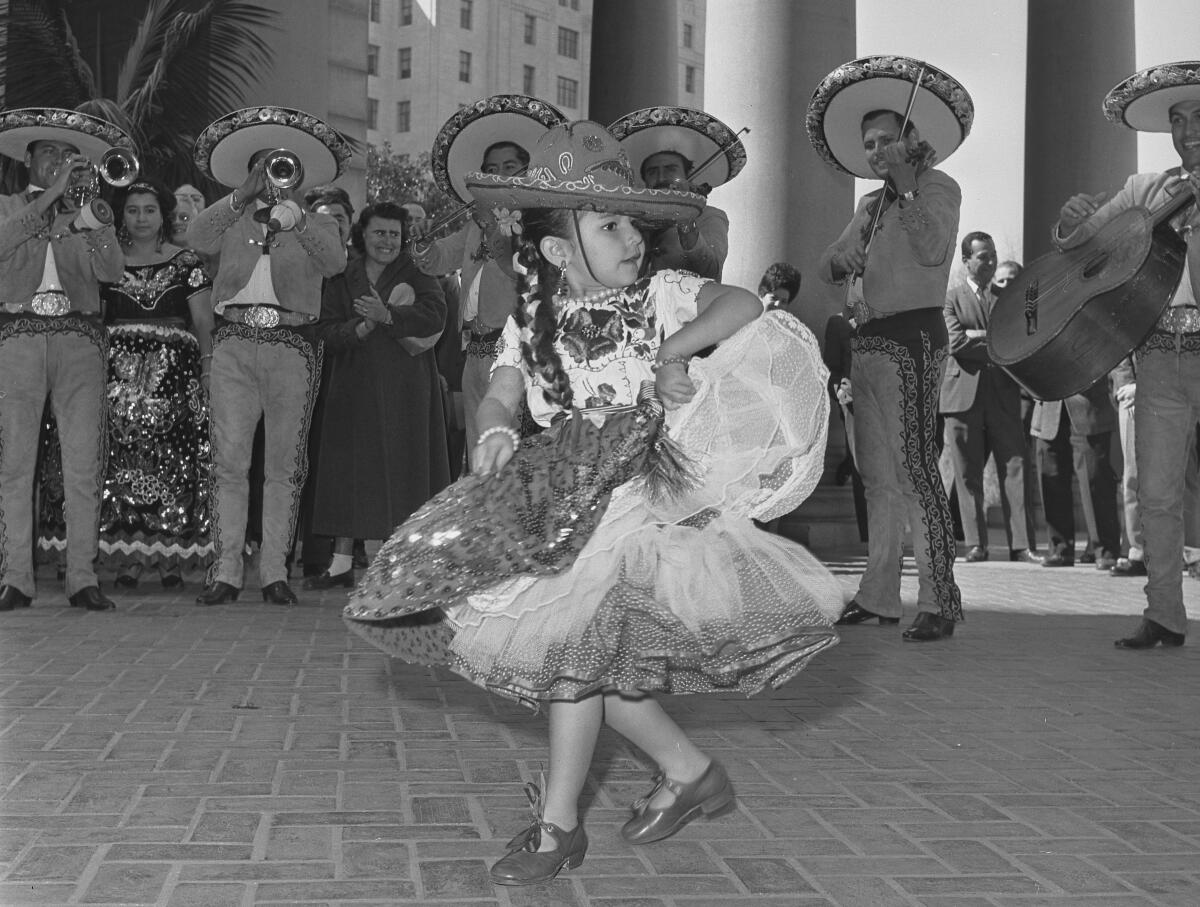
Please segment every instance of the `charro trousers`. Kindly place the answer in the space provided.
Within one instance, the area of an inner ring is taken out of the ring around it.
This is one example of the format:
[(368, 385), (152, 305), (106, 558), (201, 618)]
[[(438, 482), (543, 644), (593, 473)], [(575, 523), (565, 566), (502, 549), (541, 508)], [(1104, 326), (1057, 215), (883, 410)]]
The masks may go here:
[(265, 443), (263, 501), (263, 539), (260, 551), (260, 578), (262, 587), (287, 578), (286, 558), (295, 529), (301, 491), (307, 474), (307, 439), (321, 371), (321, 348), (290, 328), (259, 329), (239, 324), (223, 324), (215, 334), (210, 384), (214, 493), (214, 528), (217, 553), (216, 580), (241, 588), (243, 581), (243, 561), (249, 494), (249, 470), (255, 431), (261, 417), (264, 425)]
[(1139, 498), (1147, 572), (1145, 617), (1176, 633), (1187, 633), (1187, 618), (1182, 591), (1181, 554), (1185, 539), (1184, 525), (1186, 474), (1200, 416), (1200, 334), (1176, 335), (1153, 332), (1137, 354), (1137, 387), (1134, 419)]
[(869, 535), (867, 565), (855, 600), (865, 609), (888, 618), (901, 616), (900, 575), (905, 526), (910, 526), (919, 579), (918, 610), (958, 621), (962, 619), (961, 596), (953, 575), (955, 544), (946, 490), (938, 469), (937, 409), (947, 352), (947, 331), (940, 307), (910, 311), (862, 324), (852, 342), (852, 389), (854, 400), (857, 464), (865, 489)]
[(34, 595), (35, 585), (32, 552), (34, 526), (33, 487), (44, 408), (48, 397), (60, 432), (67, 541), (66, 560), (66, 591), (69, 596), (88, 586), (96, 586), (95, 561), (97, 555), (100, 499), (104, 470), (104, 438), (107, 372), (104, 334), (98, 320), (76, 316), (49, 317), (22, 315), (0, 321), (0, 559), (4, 563), (0, 585), (11, 585), (26, 595)]

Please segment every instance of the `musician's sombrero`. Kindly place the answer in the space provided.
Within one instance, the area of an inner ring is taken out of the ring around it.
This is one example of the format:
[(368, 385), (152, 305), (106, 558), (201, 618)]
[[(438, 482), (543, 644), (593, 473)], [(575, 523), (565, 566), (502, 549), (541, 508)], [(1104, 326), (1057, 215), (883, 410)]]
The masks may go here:
[(435, 183), (445, 192), (465, 202), (471, 200), (466, 185), (467, 174), (481, 169), (485, 150), (498, 142), (511, 142), (530, 152), (539, 138), (550, 128), (567, 121), (566, 116), (554, 106), (540, 99), (518, 94), (502, 94), (481, 99), (457, 110), (443, 125), (435, 137), (431, 152), (431, 161)]
[(821, 81), (814, 92), (807, 111), (806, 126), (812, 147), (829, 164), (839, 170), (863, 178), (874, 178), (863, 150), (861, 124), (863, 115), (877, 109), (888, 109), (903, 114), (920, 70), (924, 66), (910, 118), (921, 138), (932, 146), (942, 162), (959, 147), (971, 130), (974, 112), (971, 96), (958, 81), (940, 69), (912, 58), (894, 55), (862, 57), (840, 65)]
[(98, 164), (104, 153), (114, 147), (132, 148), (132, 141), (125, 131), (107, 120), (78, 111), (58, 108), (22, 108), (5, 111), (0, 115), (0, 153), (17, 160), (23, 160), (29, 143), (35, 141), (56, 141), (73, 145), (94, 164)]
[(1169, 110), (1175, 104), (1185, 100), (1200, 100), (1200, 61), (1183, 61), (1159, 65), (1143, 70), (1123, 80), (1106, 95), (1103, 102), (1103, 112), (1107, 119), (1139, 131), (1156, 132), (1171, 132)]
[(246, 179), (249, 159), (262, 149), (286, 149), (298, 155), (304, 170), (303, 185), (318, 185), (330, 182), (339, 175), (352, 154), (351, 146), (340, 133), (313, 115), (294, 109), (271, 106), (258, 106), (235, 111), (220, 118), (204, 129), (195, 143), (194, 159), (198, 168), (223, 185), (238, 186)]
[(608, 126), (608, 131), (621, 142), (629, 157), (635, 173), (639, 174), (646, 159), (654, 154), (671, 151), (685, 156), (695, 167), (712, 158), (711, 163), (696, 177), (698, 181), (714, 187), (724, 184), (737, 175), (746, 163), (746, 150), (734, 132), (718, 119), (703, 111), (688, 108), (663, 106), (640, 109), (623, 116)]
[(692, 220), (705, 208), (705, 197), (696, 193), (642, 188), (635, 185), (635, 177), (623, 146), (598, 123), (584, 120), (557, 126), (544, 133), (532, 151), (528, 170), (523, 175), (507, 176), (474, 172), (466, 177), (467, 188), (480, 207), (491, 210), (502, 222), (510, 210), (528, 208), (563, 208), (624, 214), (642, 222), (657, 223), (678, 223)]

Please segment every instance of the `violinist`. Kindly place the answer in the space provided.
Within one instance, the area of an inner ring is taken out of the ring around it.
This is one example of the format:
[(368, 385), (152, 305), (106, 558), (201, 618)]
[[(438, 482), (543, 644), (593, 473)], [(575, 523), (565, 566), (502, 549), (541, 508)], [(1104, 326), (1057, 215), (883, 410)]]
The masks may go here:
[(1108, 119), (1139, 131), (1170, 132), (1181, 164), (1164, 172), (1132, 175), (1117, 194), (1105, 202), (1103, 195), (1078, 194), (1065, 201), (1051, 239), (1060, 251), (1079, 247), (1122, 211), (1139, 206), (1152, 210), (1184, 201), (1183, 206), (1167, 221), (1187, 246), (1181, 279), (1163, 315), (1134, 354), (1137, 376), (1134, 397), (1135, 454), (1145, 556), (1147, 605), (1140, 623), (1131, 635), (1114, 641), (1117, 648), (1136, 649), (1183, 646), (1187, 629), (1181, 579), (1181, 554), (1184, 542), (1185, 477), (1200, 415), (1200, 214), (1196, 211), (1200, 190), (1200, 62), (1190, 61), (1157, 66), (1130, 76), (1107, 94), (1102, 107)]
[[(818, 87), (808, 110), (808, 132), (816, 150), (835, 168), (862, 177), (883, 179), (883, 187), (864, 196), (841, 236), (824, 251), (817, 272), (826, 283), (848, 284), (857, 330), (851, 346), (857, 464), (865, 487), (869, 532), (867, 565), (859, 589), (838, 623), (897, 624), (901, 615), (900, 572), (905, 523), (911, 527), (919, 580), (918, 615), (902, 637), (912, 642), (949, 638), (962, 617), (960, 592), (953, 575), (955, 543), (947, 495), (938, 471), (937, 412), (940, 385), (947, 358), (948, 332), (942, 312), (957, 235), (961, 194), (956, 181), (932, 167), (936, 150), (947, 157), (965, 138), (974, 115), (968, 94), (952, 78), (918, 61), (886, 56), (853, 61), (836, 69)], [(919, 72), (930, 76), (916, 88), (911, 74)], [(911, 119), (904, 114), (903, 98), (911, 98)]]
[[(709, 203), (695, 219), (661, 231), (655, 236), (650, 248), (650, 267), (652, 271), (671, 269), (691, 271), (703, 277), (720, 280), (724, 262), (728, 253), (728, 215), (722, 210)], [(696, 192), (705, 196), (712, 187), (695, 185), (689, 179), (695, 163), (678, 151), (664, 150), (648, 157), (641, 163), (640, 176), (646, 188)]]

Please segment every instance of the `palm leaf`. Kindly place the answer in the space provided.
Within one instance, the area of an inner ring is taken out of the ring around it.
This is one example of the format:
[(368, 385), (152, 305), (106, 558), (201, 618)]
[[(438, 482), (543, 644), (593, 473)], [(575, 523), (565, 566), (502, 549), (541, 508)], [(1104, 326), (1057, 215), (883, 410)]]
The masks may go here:
[(6, 87), (5, 106), (12, 107), (30, 105), (73, 108), (83, 101), (96, 96), (96, 86), (92, 71), (83, 59), (68, 21), (64, 4), (60, 2), (39, 2), (35, 0), (11, 0), (8, 11), (6, 40), (0, 47), (0, 80)]

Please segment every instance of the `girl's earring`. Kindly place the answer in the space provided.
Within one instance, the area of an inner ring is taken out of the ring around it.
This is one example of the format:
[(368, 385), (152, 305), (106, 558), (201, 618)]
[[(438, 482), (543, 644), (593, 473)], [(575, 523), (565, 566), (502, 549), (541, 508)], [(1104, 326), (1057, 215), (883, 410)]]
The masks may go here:
[(559, 276), (555, 295), (560, 298), (564, 299), (570, 296), (570, 287), (566, 277), (566, 270), (568, 263), (565, 259), (559, 267)]
[(127, 227), (123, 222), (118, 231), (118, 240), (121, 245), (129, 245), (131, 242), (131, 237)]

